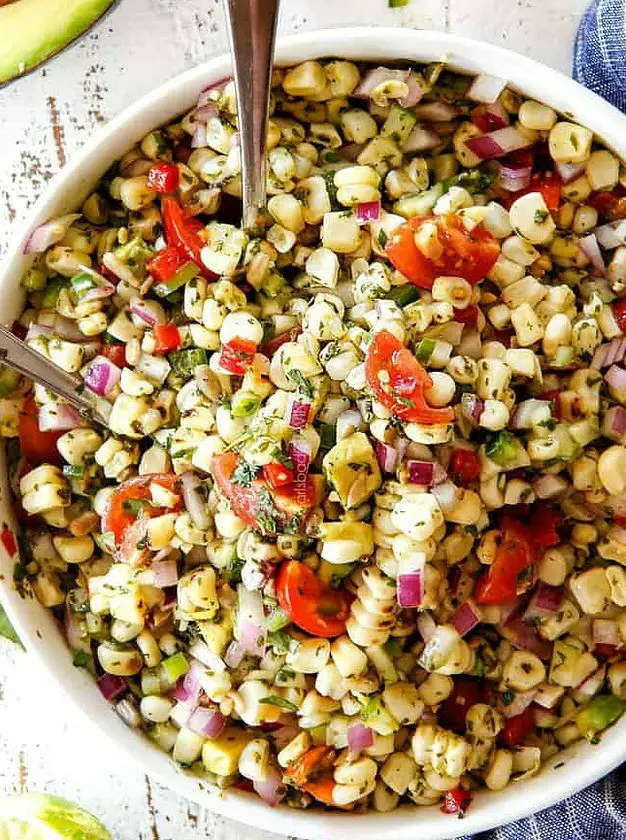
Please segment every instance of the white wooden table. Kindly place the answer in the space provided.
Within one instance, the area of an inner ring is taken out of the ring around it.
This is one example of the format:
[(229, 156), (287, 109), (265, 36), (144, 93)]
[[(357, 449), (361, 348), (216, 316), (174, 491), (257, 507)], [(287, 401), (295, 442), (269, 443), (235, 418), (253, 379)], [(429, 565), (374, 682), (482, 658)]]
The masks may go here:
[[(99, 125), (160, 82), (228, 48), (220, 0), (125, 0), (91, 35), (39, 71), (0, 92), (0, 256), (45, 183)], [(131, 766), (84, 718), (73, 713), (58, 687), (47, 684), (24, 653), (0, 638), (0, 792), (34, 790), (57, 793), (77, 801), (98, 815), (108, 826), (116, 840), (186, 840), (204, 835), (216, 840), (271, 840), (277, 835), (248, 828), (208, 813), (149, 781), (137, 766)], [(480, 38), (515, 49), (569, 73), (574, 32), (587, 0), (414, 0), (404, 9), (388, 9), (388, 0), (284, 0), (280, 31), (284, 33), (331, 26), (358, 24), (394, 25), (445, 30)]]

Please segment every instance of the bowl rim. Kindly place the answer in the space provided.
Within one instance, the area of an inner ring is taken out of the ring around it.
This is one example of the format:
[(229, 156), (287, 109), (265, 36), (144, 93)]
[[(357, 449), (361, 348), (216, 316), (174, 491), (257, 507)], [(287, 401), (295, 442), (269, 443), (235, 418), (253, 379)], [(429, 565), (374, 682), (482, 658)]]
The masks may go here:
[[(502, 792), (479, 792), (462, 824), (440, 814), (438, 806), (420, 807), (409, 805), (388, 813), (341, 814), (295, 810), (281, 806), (271, 812), (259, 798), (232, 789), (222, 796), (176, 768), (171, 759), (140, 736), (129, 731), (107, 703), (104, 711), (92, 678), (72, 668), (65, 644), (51, 649), (41, 634), (62, 637), (47, 609), (21, 598), (12, 587), (4, 587), (1, 596), (12, 623), (29, 651), (79, 711), (91, 720), (148, 774), (176, 792), (224, 816), (292, 836), (330, 840), (359, 840), (364, 828), (371, 840), (381, 840), (393, 831), (399, 840), (411, 840), (418, 830), (424, 840), (441, 840), (490, 829), (533, 814), (581, 790), (614, 769), (626, 757), (618, 735), (626, 733), (626, 718), (607, 732), (592, 761), (585, 760), (580, 770), (570, 767), (578, 757), (588, 758), (589, 745), (579, 744), (558, 755), (568, 759), (569, 768), (546, 785), (549, 769), (561, 770), (553, 761), (534, 779), (510, 785)], [(622, 158), (626, 158), (626, 117), (602, 99), (554, 69), (506, 49), (469, 38), (436, 31), (388, 27), (364, 26), (314, 30), (277, 39), (276, 63), (283, 66), (310, 58), (335, 56), (374, 61), (397, 60), (433, 61), (447, 55), (450, 67), (471, 73), (484, 72), (496, 75), (505, 67), (509, 84), (588, 125)], [(25, 263), (23, 245), (29, 232), (49, 217), (66, 211), (81, 193), (85, 195), (105, 170), (94, 166), (92, 161), (114, 160), (136, 139), (133, 130), (143, 127), (143, 132), (192, 106), (190, 93), (229, 75), (231, 57), (222, 54), (167, 81), (134, 102), (97, 131), (50, 182), (33, 207), (9, 249), (0, 276), (0, 287), (14, 288)], [(0, 545), (0, 569), (10, 571), (14, 562)], [(15, 292), (5, 308), (21, 310)], [(0, 487), (0, 505), (7, 507), (6, 484)], [(0, 472), (6, 466), (0, 452)], [(147, 113), (152, 115), (146, 128)]]

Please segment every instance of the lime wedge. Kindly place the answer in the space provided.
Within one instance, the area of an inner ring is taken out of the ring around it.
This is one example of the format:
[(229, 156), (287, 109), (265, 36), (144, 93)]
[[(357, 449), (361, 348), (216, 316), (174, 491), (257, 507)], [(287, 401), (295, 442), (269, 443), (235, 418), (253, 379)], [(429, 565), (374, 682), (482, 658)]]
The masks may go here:
[(112, 840), (111, 835), (98, 820), (86, 811), (61, 798), (44, 794), (20, 794), (22, 795), (0, 797), (0, 840)]

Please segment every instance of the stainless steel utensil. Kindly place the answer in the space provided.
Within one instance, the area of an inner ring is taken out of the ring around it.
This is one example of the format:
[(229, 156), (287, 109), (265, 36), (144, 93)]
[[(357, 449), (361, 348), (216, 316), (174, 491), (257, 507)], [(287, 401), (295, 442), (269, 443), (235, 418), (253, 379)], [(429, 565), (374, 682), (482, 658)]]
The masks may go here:
[(242, 173), (243, 225), (247, 230), (255, 230), (258, 226), (259, 216), (266, 203), (266, 140), (274, 47), (279, 5), (279, 0), (225, 0), (228, 23), (238, 108), (239, 129), (241, 145)]
[(0, 324), (0, 362), (10, 368), (48, 389), (75, 408), (89, 421), (107, 427), (107, 419), (99, 409), (96, 395), (90, 396), (91, 392), (86, 389), (83, 380), (64, 371), (28, 346), (5, 326)]

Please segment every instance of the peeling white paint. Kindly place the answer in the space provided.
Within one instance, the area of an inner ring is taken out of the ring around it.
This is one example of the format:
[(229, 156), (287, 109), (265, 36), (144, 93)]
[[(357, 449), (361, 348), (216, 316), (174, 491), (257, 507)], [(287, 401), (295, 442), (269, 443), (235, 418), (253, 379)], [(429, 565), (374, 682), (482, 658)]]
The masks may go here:
[[(220, 0), (124, 0), (92, 34), (39, 71), (0, 91), (0, 258), (28, 209), (49, 178), (97, 126), (162, 81), (228, 48)], [(116, 840), (188, 840), (202, 835), (217, 840), (272, 840), (276, 835), (242, 826), (205, 812), (152, 782), (149, 791), (145, 777), (116, 753), (112, 746), (80, 716), (76, 716), (58, 688), (48, 686), (26, 655), (0, 638), (0, 792), (25, 789), (54, 792), (77, 801), (97, 814), (108, 826)], [(391, 10), (386, 0), (283, 0), (280, 33), (357, 23), (443, 29), (483, 39), (515, 49), (569, 73), (575, 26), (588, 0), (412, 0), (406, 8)]]

